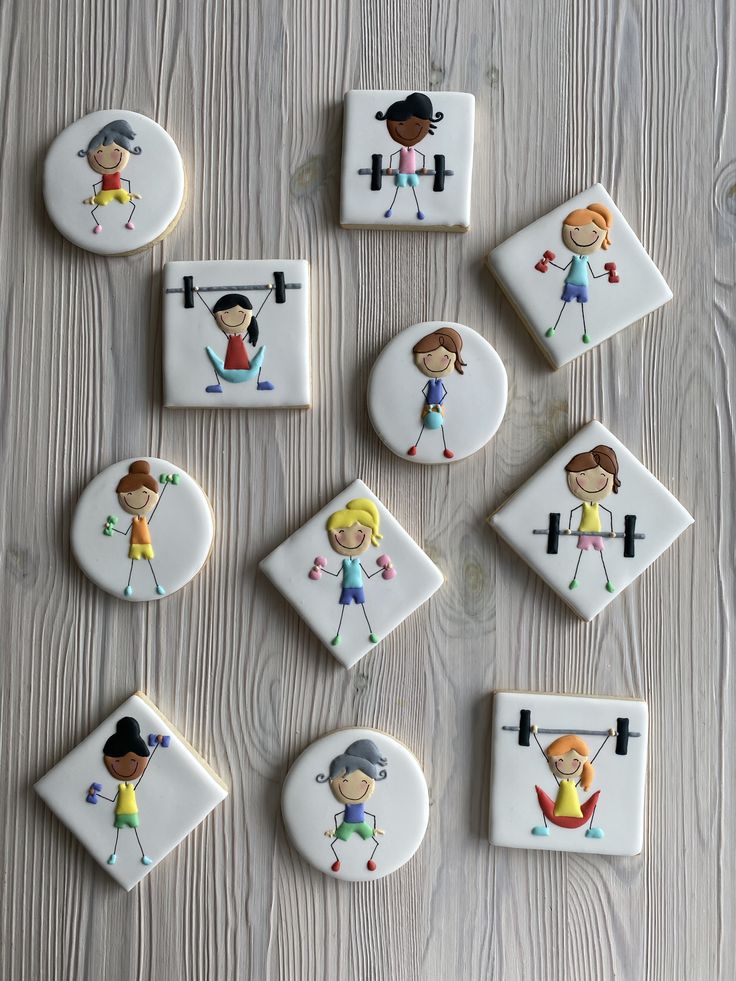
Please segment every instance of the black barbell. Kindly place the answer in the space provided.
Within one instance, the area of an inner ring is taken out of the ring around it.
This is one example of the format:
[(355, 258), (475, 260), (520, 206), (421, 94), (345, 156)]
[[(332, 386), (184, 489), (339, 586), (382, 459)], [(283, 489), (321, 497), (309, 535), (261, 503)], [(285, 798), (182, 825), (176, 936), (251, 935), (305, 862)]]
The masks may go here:
[(626, 515), (624, 519), (624, 531), (612, 534), (608, 532), (590, 532), (567, 529), (560, 530), (560, 513), (551, 512), (549, 516), (549, 525), (547, 529), (534, 529), (531, 534), (547, 536), (547, 554), (558, 554), (559, 540), (560, 536), (589, 537), (598, 537), (611, 539), (622, 538), (624, 543), (623, 556), (632, 559), (635, 555), (635, 541), (645, 539), (645, 533), (636, 533), (635, 529), (637, 519), (636, 515)]
[[(382, 179), (384, 175), (390, 176), (398, 173), (398, 169), (392, 167), (390, 175), (388, 169), (383, 167), (383, 154), (372, 154), (372, 164), (370, 168), (360, 168), (357, 173), (362, 176), (371, 175), (371, 181), (370, 190), (379, 191), (382, 187)], [(440, 192), (444, 190), (445, 178), (449, 176), (454, 176), (454, 171), (446, 168), (445, 163), (445, 156), (441, 154), (434, 154), (434, 161), (435, 165), (434, 169), (419, 170), (415, 172), (418, 176), (434, 176), (433, 191)]]
[(548, 735), (560, 735), (603, 736), (616, 735), (615, 754), (620, 755), (628, 755), (628, 742), (630, 738), (640, 738), (641, 733), (630, 731), (629, 717), (617, 717), (615, 730), (562, 729), (544, 728), (538, 727), (533, 730), (531, 719), (531, 710), (521, 709), (519, 726), (502, 726), (502, 730), (518, 732), (518, 745), (529, 748), (532, 732)]
[(285, 273), (276, 270), (273, 274), (273, 282), (265, 284), (232, 285), (212, 286), (195, 286), (193, 276), (183, 276), (183, 286), (179, 288), (169, 288), (165, 289), (165, 294), (184, 294), (184, 307), (190, 309), (194, 307), (194, 293), (218, 292), (222, 293), (235, 292), (249, 292), (275, 290), (275, 303), (286, 303), (286, 290), (302, 289), (302, 283), (285, 283)]

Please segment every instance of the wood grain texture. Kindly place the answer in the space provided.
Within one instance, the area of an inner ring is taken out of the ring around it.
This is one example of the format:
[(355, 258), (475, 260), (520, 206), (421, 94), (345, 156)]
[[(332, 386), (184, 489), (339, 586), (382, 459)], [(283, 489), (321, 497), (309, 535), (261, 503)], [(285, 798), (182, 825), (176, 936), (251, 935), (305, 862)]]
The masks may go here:
[[(733, 754), (734, 728), (734, 291), (736, 276), (736, 119), (733, 102), (736, 24), (730, 0), (514, 3), (510, 0), (321, 0), (285, 2), (71, 0), (63, 4), (8, 0), (0, 6), (0, 263), (0, 423), (5, 462), (0, 472), (3, 794), (0, 977), (20, 981), (171, 979), (547, 979), (732, 978), (736, 976)], [(626, 860), (492, 849), (487, 843), (490, 696), (495, 686), (645, 696), (652, 712), (647, 831), (643, 856)], [(696, 525), (595, 623), (582, 625), (492, 533), (482, 520), (583, 423), (596, 416), (613, 430), (696, 516)], [(312, 271), (314, 409), (310, 412), (171, 411), (161, 409), (160, 271), (167, 259), (307, 257)], [(176, 724), (231, 786), (231, 798), (131, 895), (105, 877), (33, 794), (32, 783), (129, 694), (140, 686)], [(607, 187), (674, 289), (672, 303), (559, 372), (551, 372), (483, 266), (484, 255), (507, 235), (596, 179)], [(448, 583), (430, 604), (349, 673), (331, 659), (257, 570), (257, 561), (354, 476), (361, 476), (447, 573)], [(477, 100), (474, 226), (466, 236), (347, 232), (337, 228), (342, 93), (352, 86), (473, 91)], [(425, 766), (431, 789), (431, 820), (425, 844), (410, 865), (375, 884), (349, 885), (320, 876), (289, 850), (279, 816), (279, 788), (289, 763), (309, 741), (329, 729), (356, 723), (384, 728), (413, 748)], [(94, 259), (61, 240), (45, 217), (39, 184), (45, 148), (60, 129), (84, 113), (106, 106), (136, 109), (162, 122), (183, 149), (190, 202), (175, 232), (150, 252), (125, 259)], [(191, 586), (159, 604), (124, 605), (94, 588), (72, 563), (68, 538), (73, 502), (96, 471), (133, 453), (160, 454), (187, 469), (208, 492), (217, 517), (216, 552)], [(382, 448), (367, 422), (364, 393), (373, 356), (403, 325), (442, 317), (470, 324), (495, 344), (510, 373), (507, 419), (487, 451), (449, 469), (410, 467)]]

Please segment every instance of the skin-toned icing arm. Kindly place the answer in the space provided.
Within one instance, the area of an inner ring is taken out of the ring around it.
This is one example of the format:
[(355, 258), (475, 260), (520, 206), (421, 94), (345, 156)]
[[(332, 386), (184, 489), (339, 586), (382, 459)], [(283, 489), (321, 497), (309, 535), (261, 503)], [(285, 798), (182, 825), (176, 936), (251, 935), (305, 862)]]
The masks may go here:
[(571, 510), (568, 522), (568, 531), (572, 531), (572, 519), (574, 512), (582, 508), (582, 504), (581, 504)]
[(616, 536), (614, 531), (613, 522), (613, 516), (612, 511), (607, 508), (601, 504), (598, 506), (609, 515), (610, 523), (610, 537), (615, 538)]

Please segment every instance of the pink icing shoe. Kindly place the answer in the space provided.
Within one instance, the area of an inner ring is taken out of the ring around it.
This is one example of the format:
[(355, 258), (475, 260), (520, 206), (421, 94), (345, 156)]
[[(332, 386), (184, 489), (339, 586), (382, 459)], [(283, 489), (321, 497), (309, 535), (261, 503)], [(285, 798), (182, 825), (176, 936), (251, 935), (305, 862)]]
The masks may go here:
[(133, 230), (135, 227), (132, 221), (128, 221), (124, 226), (126, 229)]
[(102, 232), (102, 227), (99, 223), (94, 227), (93, 232), (94, 234), (98, 234)]

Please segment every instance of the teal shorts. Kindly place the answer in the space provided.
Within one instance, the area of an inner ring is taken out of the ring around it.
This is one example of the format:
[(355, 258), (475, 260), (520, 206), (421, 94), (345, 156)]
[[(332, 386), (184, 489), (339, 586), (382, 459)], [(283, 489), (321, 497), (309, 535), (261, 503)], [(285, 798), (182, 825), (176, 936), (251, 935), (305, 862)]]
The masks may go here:
[(403, 173), (397, 173), (395, 176), (395, 180), (396, 186), (401, 188), (409, 186), (413, 188), (419, 186), (419, 177), (417, 174)]
[(343, 822), (337, 829), (335, 833), (335, 837), (343, 841), (347, 841), (351, 837), (353, 833), (357, 833), (365, 840), (372, 838), (374, 834), (374, 828), (365, 821), (359, 823)]
[(116, 814), (114, 828), (119, 829), (127, 827), (132, 828), (137, 828), (140, 824), (139, 813), (134, 813)]

